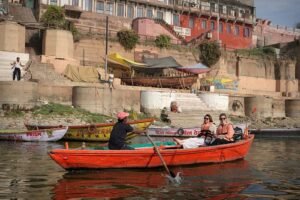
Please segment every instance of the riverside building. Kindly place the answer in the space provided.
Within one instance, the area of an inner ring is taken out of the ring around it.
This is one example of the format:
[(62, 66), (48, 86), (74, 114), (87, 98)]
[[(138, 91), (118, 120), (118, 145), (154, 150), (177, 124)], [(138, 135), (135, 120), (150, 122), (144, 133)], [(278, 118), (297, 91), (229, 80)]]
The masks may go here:
[(160, 19), (165, 21), (170, 27), (188, 43), (197, 40), (207, 39), (219, 41), (224, 47), (233, 49), (242, 48), (252, 48), (252, 35), (256, 19), (255, 13), (254, 0), (146, 0), (116, 0), (112, 1), (98, 0), (41, 0), (40, 5), (53, 5), (64, 6), (84, 12), (90, 12), (97, 13), (101, 15), (108, 15), (131, 19), (139, 18)]

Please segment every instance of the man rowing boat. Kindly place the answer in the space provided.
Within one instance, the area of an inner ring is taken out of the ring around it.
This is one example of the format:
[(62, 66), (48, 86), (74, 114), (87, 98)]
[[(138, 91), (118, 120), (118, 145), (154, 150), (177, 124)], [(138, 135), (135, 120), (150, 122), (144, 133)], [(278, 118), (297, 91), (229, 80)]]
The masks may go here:
[(135, 149), (127, 145), (125, 141), (127, 134), (127, 133), (132, 132), (132, 133), (141, 134), (147, 132), (144, 130), (134, 130), (133, 127), (128, 124), (127, 124), (129, 113), (123, 112), (119, 112), (117, 115), (118, 121), (114, 126), (111, 132), (111, 133), (109, 141), (108, 148), (112, 150), (131, 150)]

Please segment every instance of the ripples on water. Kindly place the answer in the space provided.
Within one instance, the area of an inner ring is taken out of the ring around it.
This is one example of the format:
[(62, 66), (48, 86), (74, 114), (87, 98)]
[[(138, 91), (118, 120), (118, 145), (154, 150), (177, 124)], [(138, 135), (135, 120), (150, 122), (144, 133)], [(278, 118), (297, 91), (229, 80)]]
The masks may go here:
[[(243, 160), (229, 163), (171, 168), (175, 172), (183, 172), (184, 182), (180, 185), (174, 185), (168, 184), (163, 168), (151, 170), (129, 170), (125, 169), (109, 170), (68, 172), (62, 169), (48, 157), (47, 152), (55, 148), (63, 148), (62, 143), (29, 143), (0, 141), (0, 199), (108, 199), (112, 198), (133, 199), (300, 199), (300, 169), (299, 164), (300, 146), (300, 139), (256, 139), (248, 156)], [(70, 147), (78, 147), (81, 143), (70, 143)], [(98, 144), (89, 143), (93, 146)]]

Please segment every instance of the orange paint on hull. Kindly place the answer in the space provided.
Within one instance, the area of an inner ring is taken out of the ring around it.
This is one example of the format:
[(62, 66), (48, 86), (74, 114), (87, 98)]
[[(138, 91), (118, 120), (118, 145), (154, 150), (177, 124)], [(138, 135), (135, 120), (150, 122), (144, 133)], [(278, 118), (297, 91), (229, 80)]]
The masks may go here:
[[(145, 149), (127, 150), (73, 150), (63, 149), (53, 150), (49, 152), (50, 157), (62, 167), (66, 169), (83, 169), (81, 168), (92, 169), (117, 168), (150, 168), (162, 166), (161, 160), (155, 152), (153, 148), (143, 148)], [(160, 151), (167, 165), (170, 166), (187, 165), (205, 163), (218, 163), (236, 160), (244, 158), (248, 152), (254, 139), (252, 134), (248, 139), (229, 144), (196, 148), (194, 149), (173, 149), (169, 147), (160, 147)]]

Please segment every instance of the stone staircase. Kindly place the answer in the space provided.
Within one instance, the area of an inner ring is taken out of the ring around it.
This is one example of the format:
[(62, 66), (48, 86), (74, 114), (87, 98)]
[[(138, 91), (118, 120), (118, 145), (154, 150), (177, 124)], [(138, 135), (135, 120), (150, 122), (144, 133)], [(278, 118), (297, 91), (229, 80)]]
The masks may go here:
[(221, 111), (214, 107), (209, 107), (200, 97), (193, 93), (176, 93), (176, 101), (182, 110), (182, 112), (180, 113), (175, 113), (169, 112), (168, 116), (171, 121), (171, 125), (177, 127), (186, 127), (184, 128), (193, 127), (199, 127), (203, 122), (203, 118), (205, 114), (210, 114), (213, 118), (214, 121), (218, 123), (219, 115), (219, 114), (224, 112), (225, 111)]
[(176, 101), (178, 105), (179, 105), (183, 112), (184, 111), (205, 110), (209, 110), (208, 106), (195, 94), (193, 93), (176, 93)]
[(198, 127), (203, 123), (203, 118), (205, 114), (210, 114), (212, 117), (214, 122), (217, 124), (219, 123), (219, 114), (224, 112), (225, 111), (209, 110), (195, 110), (193, 111), (184, 111), (181, 113), (171, 113), (171, 112), (168, 114), (169, 118), (171, 121), (171, 125), (178, 128), (181, 127), (185, 128)]
[[(11, 63), (16, 60), (17, 57), (21, 57), (20, 58), (21, 63), (25, 65), (28, 62), (29, 58), (29, 54), (24, 53), (8, 52), (4, 51), (0, 51), (0, 81), (11, 81), (12, 79), (12, 75), (13, 71), (11, 68)], [(21, 77), (24, 73), (24, 70), (21, 69)]]

